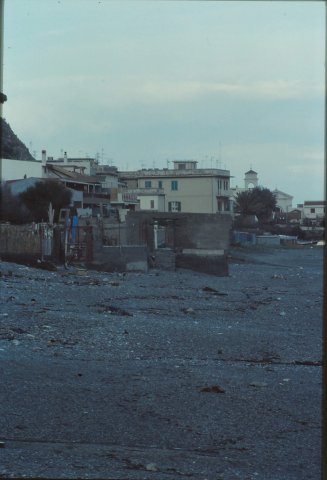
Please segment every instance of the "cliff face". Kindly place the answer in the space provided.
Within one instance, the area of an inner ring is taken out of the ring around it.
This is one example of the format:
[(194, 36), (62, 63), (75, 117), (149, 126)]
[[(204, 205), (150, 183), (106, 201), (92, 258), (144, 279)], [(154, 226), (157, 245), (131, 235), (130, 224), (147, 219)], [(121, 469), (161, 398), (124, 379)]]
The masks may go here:
[(15, 134), (12, 130), (9, 124), (1, 117), (0, 132), (0, 141), (1, 139), (0, 148), (0, 154), (1, 158), (15, 159), (22, 160), (36, 160), (30, 153), (28, 149), (24, 144)]

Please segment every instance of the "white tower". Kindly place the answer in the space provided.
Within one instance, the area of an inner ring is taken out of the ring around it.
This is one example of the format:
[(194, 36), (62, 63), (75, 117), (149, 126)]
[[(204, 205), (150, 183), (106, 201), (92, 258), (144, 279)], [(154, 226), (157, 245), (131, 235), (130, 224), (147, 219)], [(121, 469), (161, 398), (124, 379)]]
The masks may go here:
[(245, 173), (244, 183), (245, 185), (245, 189), (250, 189), (254, 188), (258, 186), (258, 173), (251, 169)]

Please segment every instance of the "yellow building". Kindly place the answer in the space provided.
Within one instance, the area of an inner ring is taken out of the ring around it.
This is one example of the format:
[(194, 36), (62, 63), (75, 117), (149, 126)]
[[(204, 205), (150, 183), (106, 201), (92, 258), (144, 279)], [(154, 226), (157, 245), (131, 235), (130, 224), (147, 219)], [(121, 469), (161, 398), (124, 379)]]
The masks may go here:
[[(147, 205), (149, 210), (155, 210), (160, 204), (161, 208), (157, 211), (199, 213), (230, 213), (230, 173), (228, 170), (216, 169), (198, 169), (196, 161), (186, 160), (188, 161), (174, 161), (174, 168), (170, 169), (166, 168), (162, 169), (144, 169), (136, 171), (119, 172), (119, 176), (120, 180), (126, 183), (128, 190), (132, 190), (136, 192), (142, 206), (142, 196), (150, 197), (147, 192), (151, 193), (153, 201)], [(164, 201), (158, 202), (154, 201), (156, 195), (164, 196)]]

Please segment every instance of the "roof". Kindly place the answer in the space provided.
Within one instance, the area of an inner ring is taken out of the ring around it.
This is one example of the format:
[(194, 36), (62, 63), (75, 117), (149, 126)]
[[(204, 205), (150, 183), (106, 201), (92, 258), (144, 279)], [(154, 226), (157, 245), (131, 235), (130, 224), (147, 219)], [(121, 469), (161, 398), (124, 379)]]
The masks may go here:
[(257, 176), (257, 172), (253, 171), (255, 170), (250, 169), (249, 171), (245, 172), (245, 175), (250, 174), (256, 174)]
[(27, 189), (36, 185), (36, 183), (43, 182), (50, 180), (55, 181), (55, 179), (50, 179), (34, 177), (28, 177), (28, 178), (13, 180), (6, 181), (5, 184), (9, 186), (12, 194), (17, 195), (27, 190)]
[(60, 178), (64, 180), (69, 180), (82, 183), (93, 183), (102, 184), (96, 176), (84, 175), (74, 172), (72, 172), (62, 167), (56, 166), (58, 165), (47, 164), (47, 166), (48, 170), (53, 172), (55, 174)]
[(277, 193), (282, 195), (288, 198), (293, 199), (293, 196), (284, 192), (279, 190), (276, 188), (277, 189), (273, 190), (273, 193), (276, 194), (277, 194)]
[(316, 205), (317, 207), (317, 205), (324, 206), (326, 205), (326, 201), (304, 201), (304, 206), (312, 206)]
[(155, 178), (163, 178), (174, 179), (186, 177), (221, 177), (230, 178), (230, 170), (214, 169), (188, 169), (184, 170), (172, 169), (143, 169), (136, 171), (124, 171), (126, 172), (119, 171), (118, 176), (122, 179)]

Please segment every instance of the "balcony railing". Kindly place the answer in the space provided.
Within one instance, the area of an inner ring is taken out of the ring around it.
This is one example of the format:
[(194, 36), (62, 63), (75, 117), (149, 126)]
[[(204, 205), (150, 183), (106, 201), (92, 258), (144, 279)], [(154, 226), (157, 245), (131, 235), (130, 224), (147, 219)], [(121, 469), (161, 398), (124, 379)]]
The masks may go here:
[(136, 195), (164, 195), (165, 193), (165, 192), (163, 188), (139, 188), (137, 189), (130, 189), (129, 188), (128, 193)]

